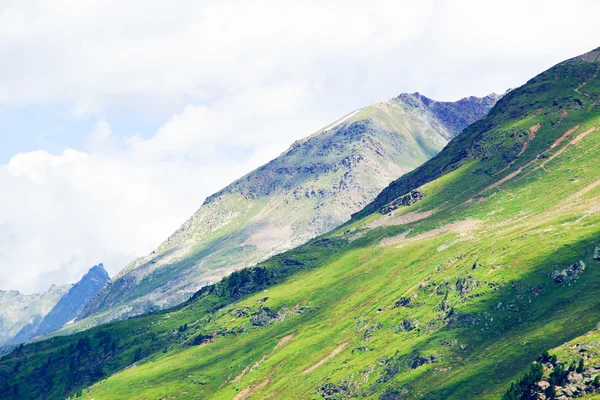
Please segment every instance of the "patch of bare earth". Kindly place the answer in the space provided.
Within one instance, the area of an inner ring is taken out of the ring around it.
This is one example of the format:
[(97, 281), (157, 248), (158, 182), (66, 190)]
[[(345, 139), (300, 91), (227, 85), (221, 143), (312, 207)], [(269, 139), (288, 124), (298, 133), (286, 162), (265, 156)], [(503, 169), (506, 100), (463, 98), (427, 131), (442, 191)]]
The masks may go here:
[(248, 387), (240, 391), (234, 398), (234, 400), (245, 400), (247, 399), (253, 394), (257, 391), (260, 390), (265, 387), (270, 383), (271, 374), (269, 374), (263, 381), (257, 384)]
[(382, 239), (380, 243), (382, 245), (391, 245), (403, 243), (404, 244), (431, 238), (443, 233), (449, 233), (447, 232), (457, 233), (461, 235), (465, 235), (476, 229), (483, 221), (472, 219), (468, 219), (461, 221), (457, 221), (446, 225), (417, 235), (413, 237), (407, 238), (408, 232), (392, 237)]
[(501, 265), (497, 265), (490, 269), (486, 275), (489, 275), (494, 272), (498, 270), (502, 267)]
[(570, 145), (575, 145), (588, 135), (593, 132), (598, 128), (594, 127), (593, 127), (589, 129), (576, 136), (571, 142), (560, 149), (545, 160), (544, 161), (540, 166), (540, 168), (544, 168), (547, 163), (551, 161), (555, 158), (565, 152)]
[(579, 124), (575, 126), (566, 131), (565, 133), (555, 140), (555, 141), (549, 148), (549, 150), (556, 148), (563, 140), (578, 129), (579, 129), (581, 125)]
[(434, 213), (434, 209), (429, 211), (421, 212), (410, 212), (406, 214), (398, 216), (392, 217), (384, 217), (372, 222), (365, 225), (365, 228), (369, 229), (373, 229), (379, 227), (396, 226), (405, 225), (411, 223), (416, 222), (429, 217)]
[(308, 368), (301, 373), (301, 375), (305, 375), (314, 371), (319, 367), (324, 364), (332, 358), (334, 357), (346, 348), (350, 342), (348, 341), (340, 345), (335, 349), (327, 356), (312, 366)]
[(559, 209), (572, 205), (574, 201), (591, 191), (597, 187), (600, 186), (600, 179), (599, 179), (583, 188), (577, 192), (571, 195), (561, 202), (558, 206)]
[(295, 335), (294, 333), (287, 335), (277, 340), (277, 344), (274, 350), (276, 350), (283, 346), (291, 340)]
[(236, 376), (232, 382), (236, 382), (238, 381), (249, 372), (252, 370), (256, 368), (261, 364), (267, 359), (267, 355), (264, 355), (261, 359), (251, 366), (247, 366), (238, 376)]

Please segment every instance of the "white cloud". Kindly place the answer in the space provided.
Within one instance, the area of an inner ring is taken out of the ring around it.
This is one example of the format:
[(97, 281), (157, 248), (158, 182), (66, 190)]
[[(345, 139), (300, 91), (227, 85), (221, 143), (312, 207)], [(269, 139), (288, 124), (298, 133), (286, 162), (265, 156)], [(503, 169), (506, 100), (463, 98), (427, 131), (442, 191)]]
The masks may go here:
[[(285, 85), (238, 96), (211, 106), (190, 105), (164, 123), (151, 138), (130, 137), (124, 147), (112, 136), (110, 124), (101, 119), (87, 138), (88, 152), (66, 149), (61, 155), (52, 155), (45, 151), (34, 151), (15, 155), (6, 166), (0, 168), (0, 186), (7, 195), (0, 197), (0, 285), (4, 288), (17, 288), (27, 292), (45, 290), (50, 284), (76, 281), (91, 266), (102, 261), (113, 275), (135, 257), (147, 254), (169, 235), (199, 207), (204, 198), (245, 173), (272, 159), (288, 146), (290, 137), (306, 134), (317, 122), (311, 119), (296, 121), (295, 109), (287, 104), (302, 104), (303, 86)], [(285, 132), (278, 131), (283, 126), (291, 127)], [(19, 273), (14, 273), (14, 266), (19, 266)]]
[[(167, 3), (159, 0), (0, 0), (0, 93), (0, 110), (69, 104), (74, 118), (93, 118), (99, 120), (93, 132), (86, 132), (85, 149), (72, 150), (67, 142), (61, 155), (42, 150), (15, 155), (7, 165), (0, 165), (0, 287), (39, 291), (52, 283), (74, 281), (91, 265), (103, 260), (113, 273), (137, 256), (147, 253), (182, 223), (208, 195), (284, 150), (291, 142), (359, 107), (409, 91), (418, 91), (439, 99), (454, 99), (468, 95), (482, 95), (516, 86), (558, 61), (599, 46), (600, 27), (595, 20), (600, 11), (600, 3), (593, 0), (572, 1), (511, 0), (500, 2), (433, 0), (417, 1), (374, 0), (370, 2), (345, 0), (284, 2), (273, 0), (180, 0)], [(163, 122), (152, 136), (115, 136), (111, 130), (111, 112), (116, 110)]]

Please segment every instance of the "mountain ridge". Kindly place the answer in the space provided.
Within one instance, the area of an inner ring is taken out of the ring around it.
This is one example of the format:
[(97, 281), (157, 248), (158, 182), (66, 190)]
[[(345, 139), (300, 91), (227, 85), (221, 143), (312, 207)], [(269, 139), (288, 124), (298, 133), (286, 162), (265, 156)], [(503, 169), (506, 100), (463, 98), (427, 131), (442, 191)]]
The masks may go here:
[[(3, 327), (5, 335), (0, 337), (0, 345), (16, 345), (27, 341), (37, 336), (42, 336), (55, 330), (77, 317), (83, 306), (110, 280), (101, 263), (91, 268), (77, 283), (59, 286), (52, 284), (47, 292), (24, 295), (17, 291), (0, 291), (0, 325), (5, 320), (13, 320), (12, 325)], [(16, 311), (11, 315), (11, 310), (20, 307), (20, 311)]]
[[(216, 281), (226, 273), (255, 264), (273, 255), (294, 247), (345, 222), (350, 216), (349, 210), (358, 210), (368, 203), (389, 181), (415, 167), (435, 154), (467, 123), (482, 117), (500, 96), (493, 94), (482, 98), (472, 97), (453, 102), (437, 102), (420, 95), (407, 94), (350, 113), (315, 133), (292, 144), (282, 155), (238, 179), (223, 189), (208, 197), (198, 211), (152, 253), (135, 261), (122, 270), (99, 296), (84, 309), (80, 318), (94, 324), (93, 319), (104, 322), (174, 305), (184, 301), (202, 286)], [(447, 126), (441, 118), (449, 121)]]

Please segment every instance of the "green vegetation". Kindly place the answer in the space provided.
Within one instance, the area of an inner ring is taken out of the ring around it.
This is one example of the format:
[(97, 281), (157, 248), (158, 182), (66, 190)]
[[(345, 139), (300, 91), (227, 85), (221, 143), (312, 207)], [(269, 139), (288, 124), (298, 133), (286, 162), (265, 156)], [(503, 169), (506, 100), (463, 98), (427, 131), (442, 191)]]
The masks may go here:
[[(597, 76), (600, 64), (576, 59), (555, 66), (504, 97), (485, 119), (471, 126), (434, 159), (390, 185), (367, 209), (341, 228), (198, 291), (190, 301), (175, 309), (96, 327), (85, 332), (24, 346), (0, 360), (0, 392), (3, 398), (60, 398), (79, 393), (90, 399), (302, 398), (459, 399), (527, 398), (544, 381), (544, 397), (568, 389), (560, 385), (584, 385), (580, 392), (595, 397), (600, 371), (592, 370), (600, 353), (597, 325), (600, 320), (600, 263), (596, 246), (600, 245), (600, 80)], [(416, 202), (379, 213), (381, 209), (416, 189), (422, 194)]]

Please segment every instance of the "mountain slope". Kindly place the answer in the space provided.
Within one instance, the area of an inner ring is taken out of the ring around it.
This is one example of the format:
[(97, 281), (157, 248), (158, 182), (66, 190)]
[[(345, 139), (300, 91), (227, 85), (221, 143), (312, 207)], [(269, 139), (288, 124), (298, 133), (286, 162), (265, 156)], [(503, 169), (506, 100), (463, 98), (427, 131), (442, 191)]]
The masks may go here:
[(92, 317), (80, 323), (79, 327), (92, 325), (178, 304), (185, 300), (201, 287), (214, 282), (227, 274), (294, 247), (347, 221), (351, 213), (359, 210), (367, 204), (392, 180), (418, 166), (436, 154), (455, 136), (470, 123), (484, 116), (500, 96), (493, 95), (483, 98), (469, 97), (453, 103), (434, 101), (417, 93), (401, 95), (394, 99), (352, 113), (311, 136), (295, 143), (281, 156), (238, 180), (207, 199), (202, 206), (186, 223), (151, 254), (130, 264), (84, 309), (81, 318)]
[(27, 345), (0, 360), (0, 394), (7, 398), (60, 398), (88, 386), (81, 394), (93, 399), (162, 398), (260, 399), (264, 398), (499, 399), (544, 351), (587, 336), (600, 321), (600, 264), (596, 249), (600, 244), (600, 86), (600, 49), (557, 65), (502, 98), (484, 119), (470, 126), (435, 158), (391, 184), (373, 203), (340, 228), (250, 268), (243, 269), (197, 292), (187, 303), (170, 310), (103, 325), (84, 332)]
[(54, 331), (77, 317), (83, 308), (109, 280), (108, 275), (101, 264), (93, 267), (84, 275), (80, 281), (72, 285), (57, 286), (53, 284), (46, 293), (27, 295), (23, 295), (16, 291), (0, 291), (0, 345), (22, 343), (36, 336), (43, 335)]
[(78, 317), (82, 310), (87, 304), (110, 280), (109, 276), (102, 263), (94, 266), (84, 275), (80, 281), (73, 285), (69, 291), (64, 295), (53, 309), (47, 314), (35, 333), (39, 335), (47, 334), (56, 330)]
[(17, 291), (0, 291), (0, 346), (10, 342), (21, 330), (35, 331), (45, 316), (58, 302), (63, 295), (70, 289), (70, 285), (58, 286), (52, 285), (47, 292), (29, 295), (24, 295)]

